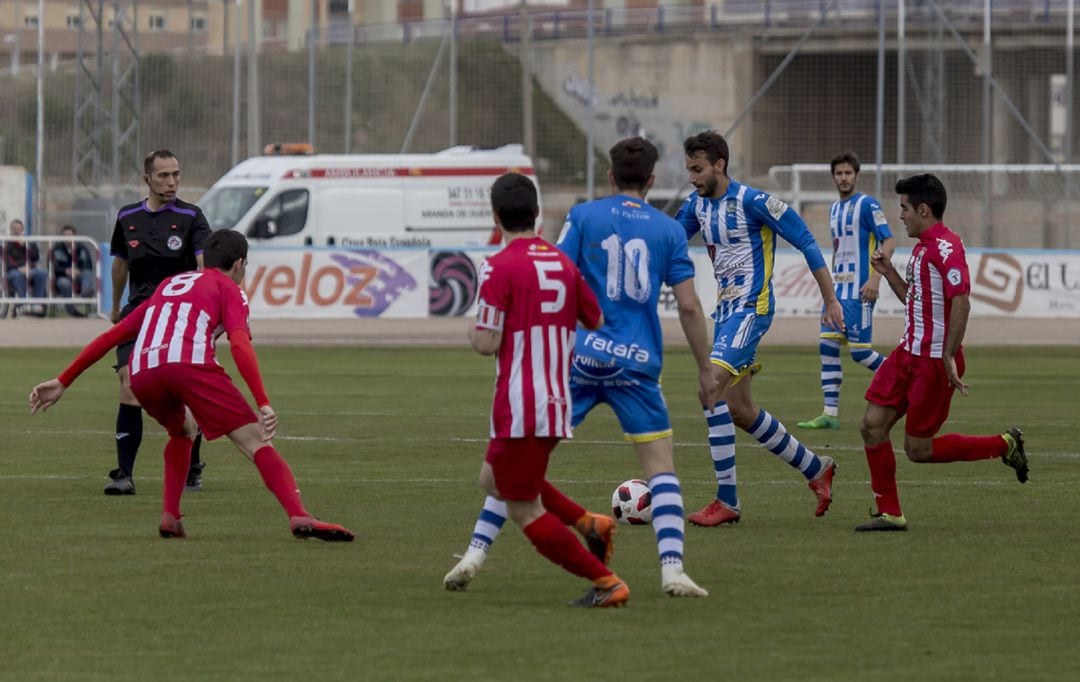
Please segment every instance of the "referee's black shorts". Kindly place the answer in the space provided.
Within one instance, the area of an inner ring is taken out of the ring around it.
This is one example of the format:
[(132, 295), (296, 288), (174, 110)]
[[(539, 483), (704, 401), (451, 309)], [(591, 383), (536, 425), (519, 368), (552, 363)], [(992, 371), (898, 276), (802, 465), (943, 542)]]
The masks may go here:
[[(135, 339), (131, 339), (120, 344), (116, 348), (116, 357), (117, 361), (114, 366), (114, 370), (118, 371), (129, 364), (131, 354), (135, 344)], [(118, 321), (122, 320), (134, 310), (137, 306), (129, 302), (122, 308)]]

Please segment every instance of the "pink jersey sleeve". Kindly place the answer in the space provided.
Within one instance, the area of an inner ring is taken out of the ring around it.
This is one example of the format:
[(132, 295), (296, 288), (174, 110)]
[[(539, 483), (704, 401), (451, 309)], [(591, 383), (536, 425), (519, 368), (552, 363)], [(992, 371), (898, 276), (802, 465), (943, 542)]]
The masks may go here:
[(958, 235), (950, 233), (947, 237), (939, 238), (936, 244), (931, 247), (932, 259), (942, 278), (944, 295), (947, 300), (971, 292), (970, 275), (964, 245)]
[(478, 299), (477, 313), (475, 327), (479, 329), (486, 329), (498, 332), (502, 332), (505, 321), (505, 316), (509, 303), (509, 289), (504, 270), (493, 265), (490, 258), (482, 264), (479, 276), (481, 284)]

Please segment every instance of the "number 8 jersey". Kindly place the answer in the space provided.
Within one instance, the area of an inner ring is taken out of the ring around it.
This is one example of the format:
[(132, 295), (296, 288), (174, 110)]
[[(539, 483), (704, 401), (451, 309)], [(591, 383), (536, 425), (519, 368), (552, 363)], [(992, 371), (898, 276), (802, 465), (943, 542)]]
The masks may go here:
[(574, 206), (568, 214), (558, 246), (580, 269), (588, 285), (599, 297), (605, 323), (601, 330), (579, 333), (575, 352), (605, 365), (623, 367), (658, 380), (662, 367), (663, 340), (658, 311), (662, 285), (674, 286), (694, 277), (694, 266), (689, 256), (685, 231), (675, 220), (639, 199), (622, 194)]
[(131, 375), (166, 364), (217, 365), (214, 343), (218, 335), (240, 329), (250, 335), (247, 298), (240, 286), (217, 268), (208, 268), (202, 271), (177, 274), (163, 281), (152, 295), (117, 325), (129, 327), (132, 334), (137, 330), (137, 338), (130, 362)]
[(556, 248), (541, 238), (520, 237), (513, 240), (501, 251), (488, 259), (481, 269), (476, 328), (501, 332), (501, 343), (497, 356), (497, 377), (491, 417), (491, 438), (551, 437), (570, 438), (572, 410), (568, 378), (577, 321), (596, 327), (601, 315), (598, 303), (572, 262)]

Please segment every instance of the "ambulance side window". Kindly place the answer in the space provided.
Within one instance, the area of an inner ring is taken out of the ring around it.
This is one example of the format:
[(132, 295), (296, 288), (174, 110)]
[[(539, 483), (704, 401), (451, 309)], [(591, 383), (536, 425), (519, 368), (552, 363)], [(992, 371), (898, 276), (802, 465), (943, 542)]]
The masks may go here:
[(249, 236), (261, 239), (266, 239), (285, 236), (300, 233), (306, 224), (309, 204), (309, 192), (303, 188), (285, 191), (273, 198), (256, 219), (253, 224)]

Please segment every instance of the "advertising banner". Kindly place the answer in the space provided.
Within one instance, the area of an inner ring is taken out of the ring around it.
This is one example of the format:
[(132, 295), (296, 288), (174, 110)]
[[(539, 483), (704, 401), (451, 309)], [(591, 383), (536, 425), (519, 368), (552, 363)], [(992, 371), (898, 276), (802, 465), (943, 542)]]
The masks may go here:
[[(465, 316), (473, 314), (479, 286), (478, 274), (482, 260), (499, 249), (481, 248), (459, 250), (253, 247), (244, 286), (249, 299), (253, 318), (352, 318), (361, 317), (422, 318), (430, 316)], [(972, 284), (972, 317), (1005, 316), (1040, 318), (1080, 318), (1080, 251), (1013, 251), (973, 249), (967, 252)], [(816, 284), (799, 252), (781, 249), (776, 253), (773, 283), (777, 315), (784, 317), (818, 317), (822, 303)], [(711, 263), (705, 249), (690, 249), (696, 268), (695, 289), (707, 314), (715, 308), (716, 288)], [(883, 281), (875, 316), (902, 317), (903, 306)], [(677, 317), (675, 299), (666, 286), (660, 297), (659, 307), (661, 316)], [(910, 250), (904, 249), (894, 255), (894, 265), (903, 275)]]
[[(972, 286), (972, 317), (1007, 316), (1031, 318), (1080, 318), (1080, 251), (1023, 250), (1010, 252), (998, 250), (970, 249), (967, 254)], [(773, 283), (777, 315), (783, 317), (815, 317), (820, 315), (822, 303), (816, 282), (811, 275), (801, 254), (792, 250), (778, 250), (775, 259)], [(711, 261), (704, 249), (692, 249), (695, 266), (695, 288), (707, 313), (715, 306), (716, 286)], [(882, 280), (879, 301), (875, 309), (875, 316), (902, 316), (904, 307)], [(669, 289), (664, 290), (659, 304), (663, 316), (677, 316), (676, 304)], [(894, 265), (903, 277), (911, 249), (901, 249), (893, 257)]]
[(428, 303), (424, 285), (428, 279), (428, 250), (385, 250), (330, 248), (263, 248), (251, 248), (244, 286), (253, 319), (284, 318), (350, 318), (363, 317), (422, 318), (428, 316)]

